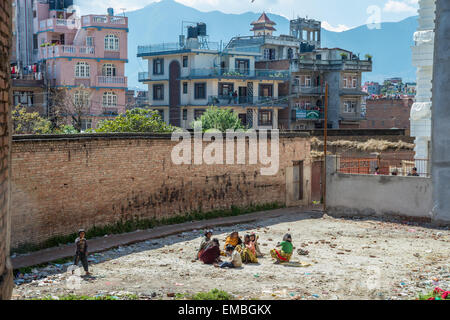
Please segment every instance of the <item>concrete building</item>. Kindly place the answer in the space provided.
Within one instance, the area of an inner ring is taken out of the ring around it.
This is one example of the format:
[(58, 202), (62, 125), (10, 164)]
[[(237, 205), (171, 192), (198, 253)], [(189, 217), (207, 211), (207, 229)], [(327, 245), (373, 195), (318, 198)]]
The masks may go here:
[(125, 75), (125, 65), (127, 61), (127, 51), (128, 17), (115, 16), (110, 8), (107, 15), (90, 15), (78, 17), (76, 12), (70, 9), (71, 1), (35, 0), (34, 22), (39, 48), (39, 62), (42, 66), (49, 87), (58, 89), (66, 88), (75, 106), (82, 105), (83, 120), (82, 129), (93, 127), (101, 120), (113, 117), (125, 111), (125, 91), (127, 87), (127, 79)]
[[(259, 20), (251, 24), (258, 26), (254, 36), (233, 38), (226, 47), (238, 51), (257, 52), (261, 55), (256, 57), (256, 67), (290, 71), (289, 81), (279, 85), (280, 92), (288, 97), (289, 106), (279, 111), (279, 124), (281, 128), (302, 130), (319, 128), (323, 128), (324, 112), (323, 113), (325, 91), (323, 86), (327, 81), (329, 85), (329, 125), (333, 128), (352, 128), (359, 127), (359, 123), (362, 119), (363, 99), (366, 95), (361, 86), (362, 72), (368, 72), (372, 70), (372, 64), (371, 60), (364, 61), (349, 51), (337, 48), (330, 49), (321, 47), (321, 22), (310, 19), (298, 18), (290, 21), (290, 35), (273, 36), (273, 24), (264, 12)], [(267, 26), (268, 30), (260, 34), (262, 26)]]
[(197, 27), (188, 27), (188, 35), (186, 39), (182, 36), (180, 43), (148, 46), (139, 46), (138, 51), (138, 56), (148, 61), (148, 72), (140, 73), (139, 80), (148, 85), (150, 108), (159, 111), (167, 123), (184, 128), (191, 128), (192, 122), (201, 116), (208, 107), (212, 105), (232, 110), (238, 114), (243, 124), (251, 128), (278, 128), (278, 111), (288, 106), (287, 100), (280, 99), (279, 86), (289, 79), (289, 70), (257, 69), (255, 64), (261, 53), (254, 50), (234, 50), (231, 46), (222, 50), (213, 44), (207, 41), (206, 25), (198, 23)]
[(363, 86), (361, 87), (362, 91), (366, 92), (369, 95), (380, 95), (381, 93), (381, 85), (377, 82), (365, 82)]
[(415, 46), (412, 48), (413, 58), (413, 64), (417, 69), (417, 77), (416, 100), (411, 110), (411, 134), (415, 139), (415, 150), (417, 159), (429, 159), (431, 155), (430, 153), (432, 102), (432, 84), (433, 66), (434, 44), (435, 13), (436, 7), (435, 0), (419, 0), (419, 26), (417, 31), (414, 35)]
[(291, 62), (292, 85), (291, 124), (291, 129), (306, 129), (323, 128), (324, 113), (325, 83), (328, 83), (328, 127), (333, 128), (359, 128), (359, 122), (363, 119), (362, 113), (363, 97), (368, 94), (361, 89), (362, 72), (372, 72), (372, 61), (362, 60), (351, 52), (343, 49), (335, 48), (319, 48), (301, 54)]

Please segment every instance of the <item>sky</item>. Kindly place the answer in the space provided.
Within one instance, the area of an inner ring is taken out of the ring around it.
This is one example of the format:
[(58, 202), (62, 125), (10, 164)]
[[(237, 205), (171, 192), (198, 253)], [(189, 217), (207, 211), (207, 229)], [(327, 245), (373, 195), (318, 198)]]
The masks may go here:
[(113, 7), (117, 12), (138, 10), (154, 2), (163, 1), (175, 1), (202, 11), (212, 11), (216, 10), (228, 13), (242, 13), (250, 11), (258, 13), (264, 11), (285, 16), (286, 18), (307, 17), (322, 21), (322, 26), (331, 31), (344, 31), (361, 25), (382, 22), (394, 22), (402, 20), (408, 17), (417, 15), (418, 0), (74, 0), (80, 8), (81, 14), (98, 13), (106, 12), (106, 8)]

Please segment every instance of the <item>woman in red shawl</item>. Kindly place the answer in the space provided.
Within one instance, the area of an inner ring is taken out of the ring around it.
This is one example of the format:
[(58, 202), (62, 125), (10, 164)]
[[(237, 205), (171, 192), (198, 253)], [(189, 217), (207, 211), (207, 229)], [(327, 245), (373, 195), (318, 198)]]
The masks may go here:
[(214, 264), (220, 262), (220, 253), (219, 240), (215, 238), (216, 239), (213, 239), (210, 245), (200, 254), (199, 259), (201, 261), (205, 264)]

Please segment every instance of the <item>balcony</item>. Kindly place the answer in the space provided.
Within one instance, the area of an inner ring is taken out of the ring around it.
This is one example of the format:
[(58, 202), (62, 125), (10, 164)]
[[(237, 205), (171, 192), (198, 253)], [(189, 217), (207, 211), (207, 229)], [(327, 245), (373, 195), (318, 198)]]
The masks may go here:
[(149, 81), (150, 79), (149, 72), (139, 72), (138, 77), (138, 81), (141, 82)]
[(254, 96), (250, 97), (246, 96), (242, 96), (234, 98), (234, 97), (220, 95), (218, 96), (208, 96), (208, 105), (219, 106), (256, 106), (260, 105), (267, 106), (273, 106), (286, 107), (288, 104), (288, 98), (282, 97), (268, 97)]
[(358, 121), (363, 120), (366, 118), (360, 113), (355, 112), (349, 113), (344, 112), (340, 114), (340, 120), (345, 121)]
[(339, 92), (340, 96), (350, 95), (351, 96), (364, 96), (369, 95), (365, 92), (361, 90), (363, 89), (360, 87), (357, 87), (353, 88), (341, 88)]
[(372, 61), (366, 60), (344, 60), (346, 59), (338, 60), (325, 60), (303, 59), (297, 59), (294, 64), (292, 72), (298, 72), (301, 70), (309, 70), (314, 71), (318, 70), (329, 71), (337, 71), (341, 70), (346, 71), (372, 72)]
[(66, 45), (60, 45), (56, 46), (51, 46), (41, 47), (39, 51), (40, 59), (47, 59), (65, 57), (95, 57), (95, 48), (93, 47), (78, 46)]
[(89, 15), (87, 16), (83, 16), (82, 18), (81, 27), (86, 28), (91, 27), (95, 27), (99, 28), (103, 27), (120, 28), (128, 28), (128, 18), (126, 17), (111, 16), (101, 15)]
[(107, 87), (122, 88), (127, 87), (127, 77), (121, 76), (97, 76), (97, 86), (102, 87)]
[(206, 68), (204, 69), (191, 69), (188, 78), (216, 78), (239, 79), (260, 79), (281, 80), (285, 81), (289, 79), (289, 71), (285, 70), (263, 70), (239, 69), (235, 69), (227, 68), (229, 69), (213, 68)]
[(179, 43), (163, 43), (152, 45), (138, 46), (138, 51), (137, 56), (139, 57), (152, 56), (150, 55), (163, 54), (169, 52), (185, 50), (193, 50), (197, 49), (208, 50), (213, 50), (218, 51), (220, 48), (220, 44), (217, 42), (208, 42), (205, 48), (200, 48), (200, 44), (182, 45)]
[(75, 32), (80, 28), (80, 20), (78, 19), (46, 19), (48, 20), (44, 20), (40, 21), (39, 27), (39, 31), (42, 32), (48, 31), (57, 32), (66, 32), (71, 29)]
[(308, 87), (297, 85), (293, 85), (292, 88), (292, 94), (297, 94), (301, 96), (316, 96), (323, 95), (325, 94), (325, 90), (324, 87), (320, 86), (314, 87)]

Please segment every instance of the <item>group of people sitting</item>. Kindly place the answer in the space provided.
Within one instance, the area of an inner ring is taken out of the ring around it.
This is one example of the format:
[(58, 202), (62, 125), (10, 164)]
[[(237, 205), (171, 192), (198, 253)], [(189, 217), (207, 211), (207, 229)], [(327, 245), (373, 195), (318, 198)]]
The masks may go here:
[[(258, 259), (264, 256), (261, 252), (258, 242), (259, 237), (254, 233), (245, 235), (243, 241), (236, 231), (232, 232), (226, 239), (224, 247), (224, 251), (220, 250), (219, 240), (216, 238), (212, 238), (213, 234), (213, 230), (207, 230), (205, 233), (196, 256), (196, 260), (199, 260), (206, 264), (211, 264), (216, 267), (225, 268), (235, 268), (242, 267), (242, 263), (258, 263)], [(290, 234), (286, 234), (283, 238), (283, 241), (276, 246), (281, 248), (279, 249), (274, 249), (270, 251), (271, 256), (275, 261), (277, 263), (289, 262), (293, 251), (292, 238)], [(222, 261), (221, 256), (229, 257), (228, 261)]]

